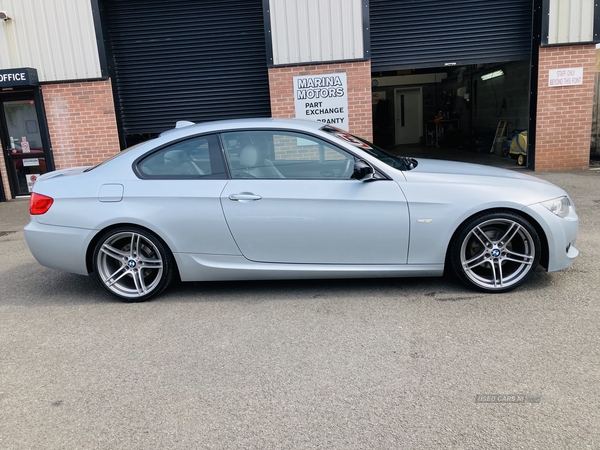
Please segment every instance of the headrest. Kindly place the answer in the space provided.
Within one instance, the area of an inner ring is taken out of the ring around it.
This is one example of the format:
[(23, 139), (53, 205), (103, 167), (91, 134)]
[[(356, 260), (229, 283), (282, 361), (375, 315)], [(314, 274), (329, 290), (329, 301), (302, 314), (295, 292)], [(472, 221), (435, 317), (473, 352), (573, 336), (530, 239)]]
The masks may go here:
[(259, 149), (253, 145), (247, 145), (242, 149), (240, 153), (240, 157), (239, 161), (241, 166), (246, 167), (254, 167), (260, 164), (261, 156)]
[(164, 159), (166, 164), (172, 164), (176, 165), (181, 164), (187, 161), (188, 159), (186, 152), (182, 150), (173, 150), (167, 151), (164, 155)]

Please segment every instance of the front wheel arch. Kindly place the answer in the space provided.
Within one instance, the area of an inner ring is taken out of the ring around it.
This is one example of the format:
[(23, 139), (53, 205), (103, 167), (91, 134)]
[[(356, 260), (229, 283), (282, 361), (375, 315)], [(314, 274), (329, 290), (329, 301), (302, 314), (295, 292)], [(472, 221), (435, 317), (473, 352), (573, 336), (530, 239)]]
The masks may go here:
[(450, 250), (457, 235), (463, 227), (477, 216), (482, 214), (491, 213), (510, 213), (519, 215), (529, 222), (534, 228), (540, 240), (541, 246), (541, 256), (539, 264), (544, 268), (547, 269), (549, 261), (549, 246), (546, 234), (541, 225), (531, 216), (520, 210), (508, 208), (490, 208), (490, 209), (479, 211), (466, 218), (466, 219), (457, 226), (451, 238), (448, 242), (445, 258), (445, 274), (451, 274), (452, 271), (450, 261)]
[(503, 212), (509, 212), (521, 216), (529, 222), (535, 229), (540, 239), (542, 246), (542, 255), (540, 261), (540, 266), (548, 268), (549, 254), (548, 239), (544, 230), (538, 222), (532, 217), (530, 215), (516, 209), (504, 208), (492, 208), (477, 212), (463, 220), (459, 226), (455, 229), (448, 243), (446, 250), (445, 266), (447, 270), (449, 266), (449, 262), (450, 248), (460, 229), (461, 229), (477, 215), (486, 213)]

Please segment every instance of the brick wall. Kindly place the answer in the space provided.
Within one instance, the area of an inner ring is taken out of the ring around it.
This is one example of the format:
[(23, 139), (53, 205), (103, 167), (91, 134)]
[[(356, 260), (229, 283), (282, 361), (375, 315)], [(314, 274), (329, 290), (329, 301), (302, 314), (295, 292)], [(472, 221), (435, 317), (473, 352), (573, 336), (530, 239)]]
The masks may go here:
[(95, 165), (120, 151), (111, 84), (110, 79), (101, 81), (42, 85), (42, 92), (46, 113), (56, 169), (85, 165)]
[[(564, 46), (540, 48), (536, 138), (535, 171), (578, 170), (589, 168), (590, 146), (594, 87), (595, 45)], [(578, 68), (583, 66), (583, 84), (574, 86), (548, 87), (549, 69)]]
[[(9, 184), (7, 170), (5, 163), (5, 158), (0, 156), (0, 177), (4, 188), (4, 192), (6, 200), (11, 200), (11, 190)], [(2, 142), (1, 143), (3, 150), (7, 146)]]
[(348, 88), (348, 109), (349, 131), (367, 140), (372, 141), (372, 113), (371, 80), (371, 68), (370, 61), (286, 67), (269, 68), (269, 78), (272, 116), (280, 118), (291, 118), (295, 116), (293, 85), (293, 76), (316, 75), (335, 73), (346, 73)]

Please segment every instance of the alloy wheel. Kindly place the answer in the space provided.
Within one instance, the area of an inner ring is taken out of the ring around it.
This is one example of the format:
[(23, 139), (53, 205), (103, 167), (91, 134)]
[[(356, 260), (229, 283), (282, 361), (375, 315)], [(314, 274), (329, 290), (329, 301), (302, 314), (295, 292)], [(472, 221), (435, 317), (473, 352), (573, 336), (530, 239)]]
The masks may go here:
[(540, 256), (540, 250), (539, 238), (531, 226), (519, 217), (506, 214), (498, 217), (485, 217), (468, 226), (463, 232), (460, 238), (460, 247), (458, 251), (458, 268), (455, 262), (455, 270), (460, 277), (469, 284), (482, 290), (501, 292), (512, 289), (520, 285), (530, 277), (538, 264)]
[(166, 276), (170, 271), (163, 246), (154, 238), (140, 230), (118, 230), (101, 239), (96, 248), (94, 259), (94, 265), (97, 276), (103, 284), (110, 292), (127, 301), (137, 301), (144, 300), (161, 291), (170, 280)]

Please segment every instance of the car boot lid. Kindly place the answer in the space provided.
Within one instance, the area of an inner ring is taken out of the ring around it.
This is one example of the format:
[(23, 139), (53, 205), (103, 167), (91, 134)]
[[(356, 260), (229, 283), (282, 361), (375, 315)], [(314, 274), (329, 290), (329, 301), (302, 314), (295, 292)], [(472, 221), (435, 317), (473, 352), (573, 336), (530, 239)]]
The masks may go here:
[(82, 173), (86, 171), (92, 167), (90, 166), (81, 166), (77, 167), (56, 170), (46, 173), (40, 176), (37, 181), (46, 180), (53, 178), (64, 176), (74, 175)]

